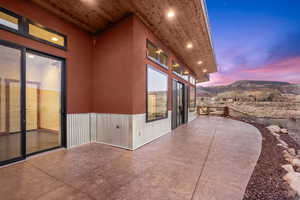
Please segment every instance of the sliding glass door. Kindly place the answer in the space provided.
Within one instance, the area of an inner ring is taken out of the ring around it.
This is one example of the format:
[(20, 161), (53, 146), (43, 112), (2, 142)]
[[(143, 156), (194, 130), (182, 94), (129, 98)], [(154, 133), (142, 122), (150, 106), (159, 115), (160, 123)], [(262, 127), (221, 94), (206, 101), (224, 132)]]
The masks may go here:
[(65, 119), (64, 112), (63, 78), (64, 70), (64, 60), (56, 57), (43, 54), (4, 41), (0, 41), (0, 165), (26, 158), (26, 156), (36, 153), (63, 146), (65, 145), (64, 130)]
[(174, 129), (183, 124), (187, 122), (187, 100), (186, 102), (187, 96), (187, 86), (180, 82), (174, 79), (172, 82), (173, 87), (172, 90), (172, 129)]
[(26, 55), (26, 150), (27, 154), (30, 154), (61, 146), (61, 75), (62, 61), (58, 59), (53, 58), (32, 52), (27, 52)]
[(13, 159), (17, 159), (22, 157), (21, 140), (22, 135), (21, 134), (21, 117), (21, 83), (21, 55), (22, 53), (20, 49), (9, 46), (0, 45), (0, 162)]

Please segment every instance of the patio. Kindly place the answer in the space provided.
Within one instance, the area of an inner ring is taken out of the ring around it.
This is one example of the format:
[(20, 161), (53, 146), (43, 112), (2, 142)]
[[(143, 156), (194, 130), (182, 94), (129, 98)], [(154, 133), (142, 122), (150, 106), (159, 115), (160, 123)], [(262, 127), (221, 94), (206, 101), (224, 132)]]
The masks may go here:
[(216, 199), (229, 200), (242, 199), (246, 187), (260, 153), (261, 147), (261, 136), (258, 130), (252, 126), (241, 122), (226, 118), (201, 116), (188, 124), (180, 127), (168, 134), (134, 151), (130, 151), (106, 145), (93, 143), (67, 150), (60, 150), (33, 157), (24, 162), (9, 166), (0, 168), (0, 197), (6, 200), (27, 199), (33, 200), (37, 199), (41, 200), (52, 199), (95, 200), (101, 199), (108, 200), (112, 199), (143, 200), (168, 200), (212, 200)]

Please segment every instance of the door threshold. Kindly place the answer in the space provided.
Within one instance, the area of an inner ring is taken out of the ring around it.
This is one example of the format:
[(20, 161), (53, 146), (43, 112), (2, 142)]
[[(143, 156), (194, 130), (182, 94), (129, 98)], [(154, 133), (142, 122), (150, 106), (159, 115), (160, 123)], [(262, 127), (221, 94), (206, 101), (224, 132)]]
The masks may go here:
[(58, 147), (53, 149), (42, 151), (43, 152), (38, 152), (31, 154), (27, 155), (27, 156), (25, 159), (21, 159), (17, 161), (2, 165), (0, 165), (0, 169), (3, 168), (16, 165), (21, 163), (26, 162), (26, 161), (31, 159), (34, 158), (45, 155), (56, 152), (66, 150), (66, 148), (64, 147)]
[(45, 155), (56, 152), (64, 150), (66, 150), (66, 148), (64, 147), (57, 147), (55, 148), (39, 152), (32, 153), (27, 155), (27, 158), (24, 160), (28, 160), (32, 158), (38, 157), (44, 155)]
[(2, 168), (6, 168), (7, 167), (16, 165), (22, 163), (26, 161), (25, 159), (20, 159), (22, 160), (17, 161), (2, 165), (0, 165), (0, 170)]

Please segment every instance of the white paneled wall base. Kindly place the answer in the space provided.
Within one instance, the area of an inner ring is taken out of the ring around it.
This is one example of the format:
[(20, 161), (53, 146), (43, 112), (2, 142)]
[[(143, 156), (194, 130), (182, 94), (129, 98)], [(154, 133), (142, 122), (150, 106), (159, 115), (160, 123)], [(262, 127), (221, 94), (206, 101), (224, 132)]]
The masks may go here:
[(146, 122), (146, 114), (139, 114), (133, 115), (133, 116), (132, 125), (133, 123), (132, 130), (133, 140), (132, 149), (135, 149), (158, 138), (164, 135), (169, 132), (171, 132), (171, 111), (169, 111), (168, 114), (168, 118), (151, 122), (147, 123)]
[(107, 144), (127, 149), (133, 150), (160, 137), (165, 134), (171, 131), (171, 111), (169, 111), (168, 118), (147, 123), (146, 122), (146, 114), (135, 114), (131, 115), (123, 114), (102, 114), (98, 113), (82, 114), (67, 114), (67, 147), (69, 148), (80, 145), (88, 143), (95, 142)]
[(96, 114), (97, 116), (97, 122), (96, 127), (97, 131), (96, 142), (113, 145), (114, 146), (123, 147), (121, 148), (131, 149), (131, 131), (132, 115), (120, 114)]
[(69, 148), (80, 145), (88, 143), (92, 142), (91, 141), (91, 134), (90, 127), (91, 129), (90, 122), (91, 122), (90, 118), (90, 114), (68, 114), (67, 117), (67, 148)]
[(90, 121), (91, 119), (90, 126), (91, 126), (90, 128), (91, 134), (90, 132), (91, 136), (91, 142), (96, 142), (97, 136), (97, 114), (95, 113), (91, 113), (90, 116)]

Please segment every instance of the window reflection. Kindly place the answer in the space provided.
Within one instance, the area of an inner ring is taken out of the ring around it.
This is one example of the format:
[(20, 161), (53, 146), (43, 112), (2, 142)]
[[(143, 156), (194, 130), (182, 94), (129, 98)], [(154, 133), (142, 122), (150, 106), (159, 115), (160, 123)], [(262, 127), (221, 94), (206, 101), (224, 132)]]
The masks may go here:
[(184, 67), (180, 65), (176, 62), (173, 59), (172, 61), (172, 67), (173, 73), (185, 80), (188, 81), (188, 72), (187, 69), (186, 71)]
[(42, 28), (32, 24), (29, 24), (29, 34), (35, 37), (46, 41), (63, 47), (65, 44), (64, 37), (61, 36), (57, 34), (44, 29), (45, 28)]
[(154, 60), (165, 67), (168, 68), (167, 66), (168, 56), (160, 49), (159, 49), (155, 46), (149, 41), (147, 41), (147, 56), (150, 58)]
[(190, 96), (189, 94), (190, 98), (189, 111), (191, 112), (195, 112), (196, 108), (196, 88), (192, 87), (190, 87)]
[(0, 162), (3, 161), (19, 157), (21, 157), (21, 108), (20, 101), (21, 95), (20, 78), (21, 74), (20, 70), (21, 52), (20, 50), (0, 45)]
[(165, 74), (152, 68), (153, 67), (149, 66), (147, 68), (147, 121), (151, 121), (159, 119), (162, 119), (167, 117), (168, 108), (167, 107), (167, 103), (168, 81), (168, 76)]
[(19, 19), (16, 17), (15, 17), (8, 13), (1, 11), (0, 12), (0, 24), (9, 28), (16, 30), (18, 30)]
[(61, 145), (61, 117), (60, 113), (61, 107), (61, 73), (62, 61), (46, 57), (32, 53), (26, 53), (26, 80), (27, 78), (26, 87), (26, 139), (27, 154), (32, 153), (56, 147)]
[(190, 76), (190, 83), (194, 85), (196, 84), (196, 79), (194, 77)]

